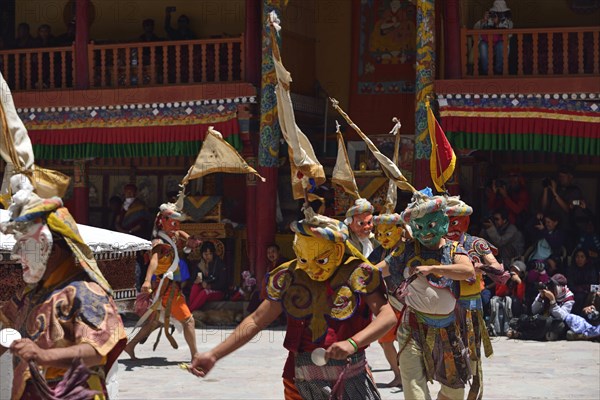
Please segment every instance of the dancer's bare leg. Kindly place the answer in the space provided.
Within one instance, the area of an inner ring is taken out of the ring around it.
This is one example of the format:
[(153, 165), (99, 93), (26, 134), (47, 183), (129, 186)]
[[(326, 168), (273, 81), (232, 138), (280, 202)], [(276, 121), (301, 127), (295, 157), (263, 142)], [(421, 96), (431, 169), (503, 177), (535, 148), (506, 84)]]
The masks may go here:
[(182, 322), (183, 327), (183, 331), (184, 337), (189, 348), (191, 353), (192, 358), (197, 352), (196, 340), (195, 327), (195, 322), (193, 316), (190, 316), (187, 320)]
[(394, 387), (401, 386), (402, 382), (398, 360), (398, 354), (393, 341), (393, 342), (380, 343), (381, 346), (384, 352), (384, 354), (394, 374), (394, 379), (385, 386)]
[(138, 359), (135, 355), (135, 347), (138, 343), (146, 338), (156, 329), (161, 325), (157, 318), (152, 320), (145, 323), (134, 337), (133, 339), (129, 340), (124, 350), (130, 357), (132, 359)]

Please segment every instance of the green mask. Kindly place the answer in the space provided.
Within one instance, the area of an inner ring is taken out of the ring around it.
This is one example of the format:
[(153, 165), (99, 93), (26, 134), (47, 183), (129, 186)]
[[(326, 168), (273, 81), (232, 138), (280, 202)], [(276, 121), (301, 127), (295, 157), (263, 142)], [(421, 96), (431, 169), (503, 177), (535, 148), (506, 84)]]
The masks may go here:
[(440, 241), (448, 232), (449, 220), (448, 216), (442, 211), (436, 211), (436, 212), (428, 214), (422, 217), (414, 219), (410, 223), (412, 230), (413, 237), (426, 247), (431, 247), (437, 245)]

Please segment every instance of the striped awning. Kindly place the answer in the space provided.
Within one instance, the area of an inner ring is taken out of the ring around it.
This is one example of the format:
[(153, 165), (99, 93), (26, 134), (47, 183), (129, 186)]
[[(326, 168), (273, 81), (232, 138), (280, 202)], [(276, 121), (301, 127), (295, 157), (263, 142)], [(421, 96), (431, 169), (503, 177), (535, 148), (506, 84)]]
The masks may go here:
[(237, 105), (233, 103), (217, 104), (197, 104), (193, 102), (146, 104), (98, 107), (54, 108), (35, 108), (19, 110), (19, 114), (27, 128), (32, 142), (36, 160), (59, 160), (70, 159), (164, 157), (195, 156), (198, 152), (209, 126), (213, 126), (222, 133), (224, 138), (239, 151), (242, 146), (237, 115)]
[(552, 96), (509, 96), (503, 95), (491, 97), (475, 96), (443, 99), (439, 100), (441, 121), (444, 130), (453, 147), (461, 149), (504, 151), (534, 151), (593, 156), (600, 156), (600, 101), (596, 99), (567, 98)]

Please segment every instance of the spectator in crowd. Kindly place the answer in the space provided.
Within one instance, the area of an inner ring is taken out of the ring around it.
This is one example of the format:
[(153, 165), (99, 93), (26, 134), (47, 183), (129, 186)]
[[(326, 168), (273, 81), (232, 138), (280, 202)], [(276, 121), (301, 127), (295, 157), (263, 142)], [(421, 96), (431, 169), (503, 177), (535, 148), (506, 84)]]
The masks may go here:
[(571, 166), (561, 166), (558, 171), (557, 180), (546, 178), (542, 181), (543, 189), (541, 203), (543, 213), (550, 212), (558, 215), (561, 225), (567, 229), (567, 234), (571, 237), (575, 238), (576, 233), (571, 230), (569, 225), (572, 206), (574, 201), (576, 202), (584, 200), (583, 194), (580, 188), (574, 184), (574, 178)]
[[(281, 255), (280, 246), (274, 243), (267, 247), (267, 251), (266, 256), (268, 261), (266, 271), (270, 272), (279, 266), (289, 261), (290, 260)], [(266, 287), (266, 279), (264, 279), (260, 290), (255, 290), (250, 299), (247, 310), (250, 314), (255, 311), (263, 300), (267, 298)], [(283, 312), (278, 322), (281, 324), (285, 324)]]
[[(492, 22), (489, 15), (489, 11), (487, 9), (483, 15), (481, 19), (474, 24), (473, 29), (477, 30), (490, 29), (492, 26)], [(469, 36), (467, 39), (468, 41), (468, 74), (471, 75), (473, 74), (473, 63), (474, 59), (473, 50), (473, 37)], [(485, 39), (480, 34), (477, 39), (477, 45), (479, 46), (479, 50), (481, 53), (481, 41)], [(479, 74), (483, 73), (481, 66), (481, 55), (478, 61), (478, 66)]]
[(518, 318), (522, 313), (525, 294), (525, 276), (526, 266), (522, 261), (516, 260), (510, 266), (510, 277), (506, 284), (497, 284), (495, 295), (491, 300), (490, 327), (490, 334), (494, 336), (505, 336), (509, 328), (509, 323), (512, 318)]
[(536, 263), (543, 262), (547, 271), (550, 276), (562, 269), (564, 260), (566, 253), (565, 244), (566, 240), (564, 232), (559, 227), (559, 219), (557, 215), (548, 211), (542, 219), (538, 220), (535, 226), (538, 232), (538, 239), (534, 246), (534, 250), (529, 257), (528, 261), (530, 261), (532, 267)]
[(538, 287), (538, 293), (531, 307), (532, 317), (522, 316), (518, 319), (513, 319), (510, 324), (510, 328), (507, 333), (508, 338), (518, 339), (549, 340), (547, 341), (561, 340), (566, 334), (566, 326), (563, 321), (568, 314), (570, 314), (574, 303), (574, 298), (573, 294), (567, 285), (567, 280), (565, 276), (561, 274), (555, 274), (547, 284), (540, 284)]
[(108, 207), (109, 209), (108, 221), (107, 229), (115, 231), (117, 230), (116, 226), (116, 222), (122, 208), (123, 201), (120, 196), (115, 195), (110, 198)]
[(141, 42), (150, 42), (163, 40), (154, 33), (155, 21), (152, 19), (144, 19), (142, 25), (143, 33), (139, 36), (138, 40)]
[[(54, 73), (54, 78), (55, 82), (59, 78), (60, 70), (60, 66), (59, 59), (54, 55), (47, 53), (43, 53), (41, 56), (41, 67), (39, 63), (39, 59), (37, 54), (32, 54), (32, 68), (34, 72), (33, 78), (34, 86), (48, 88), (50, 85), (50, 63), (52, 59), (55, 68)], [(47, 24), (43, 24), (38, 27), (37, 36), (34, 41), (35, 43), (34, 47), (38, 47), (40, 48), (56, 46), (56, 41), (54, 36), (51, 32), (51, 27)], [(40, 66), (42, 69), (42, 83), (37, 82), (38, 78), (37, 71)]]
[(209, 241), (205, 241), (200, 247), (201, 259), (198, 265), (198, 272), (190, 293), (188, 304), (191, 311), (199, 310), (207, 301), (219, 301), (223, 299), (228, 288), (227, 279), (227, 272), (224, 263), (216, 253), (215, 245)]
[(510, 265), (512, 260), (517, 257), (523, 255), (524, 245), (524, 239), (522, 234), (515, 225), (511, 224), (508, 218), (508, 211), (505, 209), (501, 209), (494, 212), (491, 219), (483, 222), (483, 229), (479, 236), (484, 238), (498, 248), (498, 255), (504, 266)]
[[(132, 183), (124, 185), (124, 200), (122, 204), (121, 209), (115, 220), (115, 227), (117, 231), (137, 236), (143, 239), (149, 239), (151, 235), (152, 225), (152, 219), (144, 201), (137, 197), (137, 186)], [(147, 265), (141, 252), (138, 252), (136, 258), (136, 288), (140, 290), (147, 271)]]
[[(140, 42), (154, 42), (163, 40), (154, 33), (155, 23), (153, 19), (144, 19), (142, 25), (143, 33), (136, 39)], [(143, 83), (146, 84), (150, 83), (152, 79), (149, 68), (148, 68), (151, 64), (151, 47), (144, 47), (142, 50), (142, 64), (144, 68), (143, 71)], [(163, 60), (163, 51), (162, 47), (158, 46), (154, 48), (155, 78), (157, 82), (162, 82)], [(175, 201), (171, 202), (175, 204)]]
[(74, 20), (68, 23), (66, 32), (56, 37), (56, 42), (58, 46), (71, 46), (75, 40), (76, 29), (75, 22)]
[(15, 40), (15, 45), (14, 47), (19, 49), (30, 48), (36, 47), (36, 41), (30, 32), (30, 25), (26, 23), (19, 23)]
[(525, 303), (526, 309), (530, 309), (531, 306), (538, 293), (538, 287), (540, 282), (545, 284), (550, 281), (550, 277), (547, 272), (545, 263), (543, 262), (534, 262), (530, 263), (529, 269), (526, 275)]
[(574, 252), (571, 264), (568, 269), (567, 276), (575, 298), (575, 303), (572, 312), (580, 316), (586, 300), (590, 293), (590, 288), (592, 284), (598, 284), (598, 270), (591, 264), (586, 251), (582, 249), (579, 249)]
[(165, 17), (164, 28), (167, 33), (170, 40), (192, 40), (197, 38), (196, 34), (191, 30), (190, 25), (190, 21), (189, 17), (183, 14), (178, 17), (177, 22), (177, 27), (176, 29), (171, 26), (171, 14), (175, 11), (175, 7), (166, 7)]
[(35, 47), (52, 47), (56, 45), (56, 41), (54, 35), (52, 34), (50, 25), (46, 24), (43, 24), (39, 26), (37, 33), (37, 37), (35, 40)]
[[(483, 20), (478, 21), (475, 25), (474, 29), (513, 29), (513, 24), (511, 12), (507, 6), (505, 1), (501, 0), (495, 0), (487, 15), (487, 20), (485, 14)], [(492, 35), (493, 55), (493, 73), (499, 75), (503, 73), (503, 65), (504, 61), (503, 52), (504, 43), (503, 36), (498, 34)], [(479, 52), (480, 74), (487, 75), (489, 59), (488, 58), (488, 40), (489, 36), (480, 38), (479, 45)]]
[(568, 314), (564, 319), (569, 328), (566, 335), (567, 340), (579, 340), (600, 339), (600, 288), (598, 288), (590, 294), (582, 311), (584, 317), (574, 314)]
[(575, 221), (578, 233), (575, 248), (586, 250), (596, 266), (598, 266), (598, 259), (600, 252), (600, 236), (597, 231), (594, 223), (595, 219), (594, 216), (587, 207), (585, 201), (581, 200), (579, 205), (575, 207), (580, 207), (585, 216), (581, 217), (576, 217)]
[(488, 210), (493, 210), (504, 209), (508, 210), (508, 216), (510, 223), (515, 225), (522, 231), (528, 219), (527, 215), (529, 210), (530, 198), (524, 179), (518, 171), (511, 171), (508, 175), (508, 181), (497, 179), (493, 180), (491, 187), (486, 190)]
[(290, 260), (281, 255), (281, 251), (279, 245), (275, 244), (272, 244), (267, 247), (267, 251), (266, 256), (268, 261), (267, 272), (271, 271), (280, 265)]
[(115, 225), (118, 231), (134, 235), (144, 239), (149, 239), (150, 235), (151, 219), (150, 214), (146, 206), (145, 202), (137, 197), (137, 186), (132, 183), (124, 185), (124, 199), (120, 214), (117, 218)]

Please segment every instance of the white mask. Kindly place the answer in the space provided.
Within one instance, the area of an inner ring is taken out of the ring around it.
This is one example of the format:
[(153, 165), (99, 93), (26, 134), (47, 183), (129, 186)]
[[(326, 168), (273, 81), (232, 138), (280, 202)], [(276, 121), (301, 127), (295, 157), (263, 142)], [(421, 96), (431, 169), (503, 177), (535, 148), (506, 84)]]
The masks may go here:
[(14, 258), (21, 261), (23, 271), (23, 279), (28, 284), (34, 284), (39, 282), (44, 275), (53, 244), (52, 233), (46, 224), (36, 223), (31, 226), (25, 233), (14, 233), (17, 240), (12, 252)]

